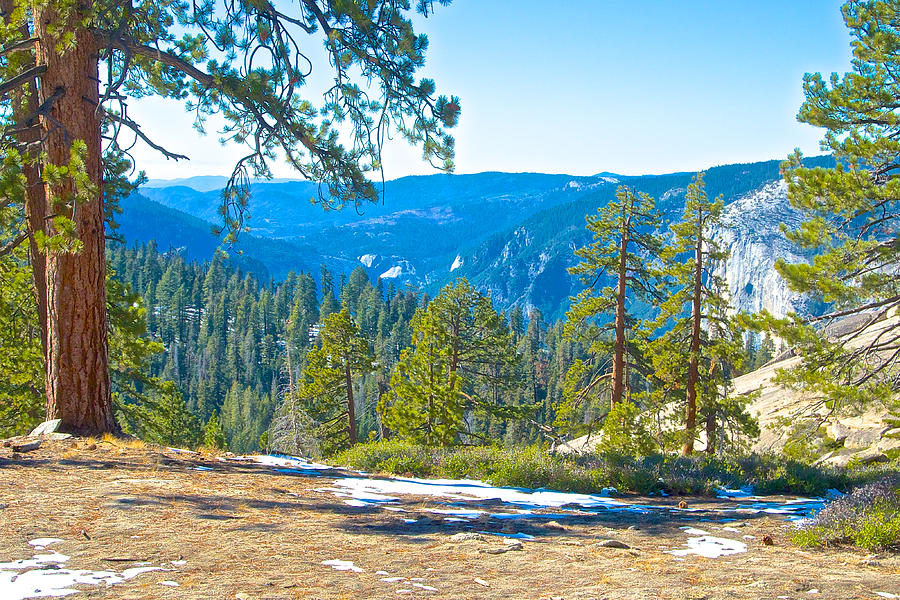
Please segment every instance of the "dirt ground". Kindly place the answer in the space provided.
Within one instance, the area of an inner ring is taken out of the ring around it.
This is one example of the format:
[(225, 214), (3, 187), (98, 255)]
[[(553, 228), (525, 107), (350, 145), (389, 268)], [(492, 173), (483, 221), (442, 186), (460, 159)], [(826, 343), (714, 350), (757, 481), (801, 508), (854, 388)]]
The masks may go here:
[[(63, 568), (120, 571), (139, 564), (165, 567), (114, 585), (78, 586), (77, 598), (177, 599), (342, 599), (422, 597), (456, 599), (685, 599), (782, 598), (875, 599), (900, 594), (900, 557), (845, 549), (805, 551), (790, 544), (783, 515), (741, 515), (740, 521), (724, 523), (719, 519), (734, 501), (691, 498), (625, 498), (630, 502), (666, 506), (685, 500), (694, 512), (652, 511), (644, 515), (603, 510), (562, 521), (501, 521), (485, 518), (476, 523), (448, 520), (426, 510), (447, 506), (436, 498), (405, 496), (398, 505), (405, 513), (374, 507), (352, 507), (325, 490), (340, 472), (324, 472), (318, 477), (278, 471), (266, 466), (137, 445), (74, 439), (44, 443), (40, 449), (14, 456), (9, 448), (0, 448), (0, 563), (30, 558), (37, 553), (27, 541), (50, 536), (64, 540), (48, 549), (70, 556)], [(692, 555), (677, 557), (664, 551), (686, 547), (685, 526), (694, 526), (719, 536), (727, 524), (741, 531), (723, 535), (747, 542), (748, 552), (712, 559)], [(504, 538), (488, 535), (460, 542), (451, 535), (474, 530), (534, 535), (521, 549), (497, 554), (486, 552), (506, 547)], [(338, 571), (321, 562), (335, 559), (353, 562), (362, 571)], [(603, 547), (600, 542), (611, 538), (625, 543), (629, 549)], [(771, 536), (773, 545), (762, 544), (763, 536)]]

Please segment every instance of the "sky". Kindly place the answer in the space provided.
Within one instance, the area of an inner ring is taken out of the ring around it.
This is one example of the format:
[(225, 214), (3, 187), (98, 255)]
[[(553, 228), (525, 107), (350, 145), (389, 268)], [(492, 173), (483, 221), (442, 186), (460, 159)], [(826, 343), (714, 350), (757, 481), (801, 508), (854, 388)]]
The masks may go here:
[[(462, 107), (460, 123), (454, 130), (457, 174), (490, 171), (562, 173), (584, 176), (608, 171), (626, 175), (701, 170), (715, 165), (784, 158), (797, 146), (806, 154), (818, 154), (822, 131), (795, 120), (803, 99), (802, 78), (806, 72), (846, 72), (850, 66), (850, 39), (840, 15), (840, 0), (631, 0), (563, 0), (555, 5), (533, 0), (456, 0), (427, 19), (416, 18), (417, 29), (430, 37), (427, 61), (420, 74), (436, 80), (438, 93), (459, 95)], [(240, 146), (220, 146), (212, 119), (205, 137), (194, 131), (181, 103), (157, 99), (132, 100), (129, 112), (157, 142), (192, 159), (175, 163), (142, 146), (132, 150), (138, 165), (152, 178), (178, 178), (199, 175), (227, 175), (244, 151)], [(435, 172), (417, 150), (398, 140), (387, 143), (383, 156), (386, 179)], [(273, 164), (275, 177), (296, 177), (288, 165)]]

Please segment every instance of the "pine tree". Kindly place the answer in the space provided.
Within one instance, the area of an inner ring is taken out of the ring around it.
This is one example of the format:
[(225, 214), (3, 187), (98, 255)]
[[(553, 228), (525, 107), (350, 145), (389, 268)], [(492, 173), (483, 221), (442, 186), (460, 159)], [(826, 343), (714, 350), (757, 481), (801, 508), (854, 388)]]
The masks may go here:
[[(566, 333), (569, 338), (585, 343), (588, 350), (587, 360), (575, 360), (566, 375), (566, 404), (562, 407), (559, 418), (571, 421), (578, 410), (585, 415), (581, 420), (591, 421), (590, 406), (607, 397), (612, 408), (628, 396), (628, 369), (646, 370), (646, 360), (642, 355), (640, 342), (646, 335), (638, 320), (629, 313), (628, 304), (636, 300), (652, 303), (660, 303), (663, 292), (659, 285), (654, 260), (662, 246), (656, 231), (660, 223), (660, 217), (651, 196), (620, 186), (614, 200), (586, 218), (587, 228), (593, 235), (594, 242), (575, 251), (581, 262), (569, 272), (579, 276), (587, 287), (576, 296), (567, 314)], [(601, 385), (608, 378), (609, 385)]]
[(216, 411), (213, 411), (206, 423), (203, 429), (202, 443), (204, 447), (216, 450), (222, 450), (226, 448), (226, 436)]
[[(783, 166), (790, 201), (806, 218), (799, 228), (786, 232), (789, 239), (817, 254), (809, 263), (789, 264), (780, 259), (776, 267), (791, 289), (827, 303), (833, 312), (821, 318), (805, 320), (796, 315), (782, 321), (763, 314), (762, 323), (803, 356), (801, 367), (781, 376), (780, 381), (816, 395), (834, 411), (875, 401), (895, 404), (900, 385), (900, 236), (900, 174), (896, 173), (900, 154), (900, 75), (900, 58), (896, 50), (900, 43), (900, 4), (884, 0), (856, 0), (845, 2), (841, 11), (852, 38), (853, 70), (840, 77), (834, 73), (827, 82), (820, 74), (806, 74), (803, 85), (806, 98), (797, 120), (827, 129), (822, 145), (834, 154), (838, 165), (829, 169), (804, 167), (798, 150)], [(830, 336), (831, 323), (856, 315), (856, 324), (841, 337)], [(859, 333), (866, 325), (881, 321), (877, 335), (866, 336)]]
[(730, 380), (734, 372), (742, 366), (745, 356), (741, 329), (730, 315), (728, 286), (721, 275), (721, 265), (729, 253), (718, 244), (713, 234), (716, 229), (725, 226), (722, 219), (723, 203), (721, 196), (711, 201), (706, 194), (703, 173), (698, 173), (686, 192), (684, 213), (680, 221), (671, 225), (672, 238), (661, 255), (666, 266), (663, 272), (672, 287), (667, 300), (660, 305), (660, 315), (655, 326), (667, 329), (665, 333), (648, 344), (648, 353), (654, 366), (653, 380), (657, 405), (665, 406), (674, 401), (683, 402), (683, 437), (681, 441), (681, 454), (692, 455), (697, 434), (698, 411), (703, 419), (707, 440), (707, 452), (714, 453), (719, 425), (725, 422), (751, 423), (750, 419), (743, 414), (741, 401), (729, 398)]
[[(176, 161), (185, 157), (160, 147), (127, 112), (127, 98), (154, 95), (186, 101), (201, 131), (209, 114), (221, 114), (226, 122), (224, 138), (248, 145), (249, 154), (239, 161), (226, 188), (221, 209), (229, 242), (243, 227), (250, 175), (269, 176), (269, 163), (279, 151), (304, 177), (324, 183), (319, 199), (330, 206), (356, 205), (379, 196), (367, 172), (381, 167), (381, 143), (393, 128), (424, 151), (425, 159), (451, 171), (454, 140), (445, 132), (458, 121), (458, 99), (434, 96), (434, 82), (414, 76), (423, 63), (427, 40), (413, 31), (409, 3), (386, 0), (365, 3), (301, 0), (288, 15), (272, 2), (116, 2), (3, 0), (0, 4), (0, 46), (5, 57), (0, 66), (4, 134), (0, 142), (3, 161), (17, 176), (0, 194), (15, 200), (25, 217), (17, 242), (31, 239), (39, 321), (45, 334), (47, 417), (63, 419), (63, 429), (85, 434), (117, 431), (110, 396), (105, 301), (105, 248), (102, 147), (120, 153), (119, 141), (130, 135)], [(335, 81), (318, 109), (300, 94), (312, 64), (301, 49), (324, 42)], [(430, 14), (432, 2), (418, 2), (417, 12)]]
[(515, 385), (510, 367), (517, 364), (519, 360), (506, 322), (494, 309), (489, 298), (480, 293), (463, 278), (442, 288), (440, 294), (425, 307), (418, 309), (412, 319), (413, 345), (402, 352), (391, 376), (390, 391), (380, 400), (379, 409), (385, 426), (402, 436), (430, 445), (448, 445), (459, 443), (463, 435), (479, 435), (467, 425), (466, 417), (475, 411), (502, 418), (521, 415), (523, 411), (496, 403), (496, 390)]
[(372, 371), (374, 359), (369, 347), (369, 342), (361, 334), (348, 309), (345, 308), (326, 317), (319, 332), (319, 345), (307, 354), (307, 364), (303, 371), (298, 393), (306, 412), (319, 425), (317, 434), (323, 451), (327, 453), (355, 445), (357, 441), (356, 397), (353, 390), (360, 377)]

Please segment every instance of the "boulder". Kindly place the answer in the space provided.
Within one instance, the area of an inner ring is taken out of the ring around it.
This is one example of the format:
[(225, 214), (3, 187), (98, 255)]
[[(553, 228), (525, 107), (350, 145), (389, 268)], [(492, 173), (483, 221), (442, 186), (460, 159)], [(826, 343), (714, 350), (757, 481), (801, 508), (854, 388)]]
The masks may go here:
[(605, 540), (601, 540), (594, 545), (605, 548), (628, 549), (631, 547), (626, 544), (618, 540), (609, 539)]
[(883, 427), (874, 427), (876, 428), (855, 429), (851, 431), (844, 440), (844, 447), (850, 449), (862, 450), (870, 447), (876, 444), (881, 438), (887, 429)]
[(873, 448), (878, 451), (885, 453), (889, 453), (895, 451), (900, 451), (900, 439), (885, 437), (878, 441)]
[(877, 462), (882, 462), (887, 460), (887, 455), (876, 447), (872, 447), (852, 455), (852, 458), (862, 464), (869, 464)]
[(31, 432), (30, 436), (36, 437), (49, 434), (56, 433), (61, 423), (61, 419), (55, 419), (51, 420), (45, 421), (39, 425)]
[(833, 457), (837, 454), (836, 451), (830, 451), (813, 462), (811, 466), (818, 466), (822, 464), (826, 463)]
[(834, 455), (824, 460), (823, 464), (831, 467), (844, 468), (848, 466), (848, 465), (855, 455), (855, 452), (845, 452), (847, 451)]
[(27, 452), (38, 449), (41, 444), (41, 440), (38, 438), (33, 439), (23, 438), (19, 438), (12, 441), (11, 445), (13, 452)]
[(839, 421), (835, 421), (834, 423), (830, 423), (827, 427), (827, 436), (838, 442), (844, 442), (852, 431), (851, 429)]

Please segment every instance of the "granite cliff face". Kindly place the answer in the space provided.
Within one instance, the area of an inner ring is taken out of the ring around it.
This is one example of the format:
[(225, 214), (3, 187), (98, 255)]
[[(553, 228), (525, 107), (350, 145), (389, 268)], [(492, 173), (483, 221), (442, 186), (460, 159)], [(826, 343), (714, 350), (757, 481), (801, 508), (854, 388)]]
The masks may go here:
[[(590, 243), (591, 238), (584, 228), (584, 214), (592, 213), (610, 199), (617, 186), (610, 183), (590, 200), (585, 200), (536, 215), (508, 233), (501, 235), (460, 257), (464, 266), (453, 274), (467, 276), (482, 289), (490, 292), (495, 302), (502, 306), (518, 305), (526, 309), (536, 308), (551, 318), (560, 317), (568, 305), (569, 298), (578, 292), (580, 285), (566, 270), (576, 263), (573, 249)], [(729, 174), (735, 178), (729, 190), (721, 191), (725, 201), (725, 225), (713, 233), (721, 245), (731, 252), (719, 271), (728, 284), (734, 310), (753, 312), (765, 309), (779, 317), (793, 310), (800, 313), (814, 313), (818, 308), (788, 289), (775, 269), (776, 261), (800, 262), (809, 259), (800, 249), (786, 239), (782, 231), (782, 224), (794, 229), (800, 222), (800, 214), (788, 204), (786, 185), (773, 169), (766, 180), (743, 180), (740, 172)], [(668, 221), (679, 219), (683, 209), (686, 186), (690, 179), (690, 175), (664, 177), (652, 182), (658, 206)], [(639, 189), (649, 182), (633, 179), (623, 182)], [(714, 197), (723, 186), (720, 177), (717, 186), (711, 186), (710, 196)]]
[(781, 230), (782, 223), (793, 229), (800, 223), (799, 213), (791, 207), (787, 198), (787, 187), (783, 180), (769, 183), (738, 198), (726, 206), (725, 219), (728, 226), (715, 232), (716, 237), (724, 247), (730, 248), (730, 255), (720, 270), (728, 285), (732, 298), (732, 305), (739, 310), (753, 312), (765, 309), (779, 317), (790, 311), (805, 312), (811, 309), (800, 295), (789, 291), (773, 266), (779, 258), (791, 262), (801, 262), (807, 259), (797, 247), (786, 239)]

